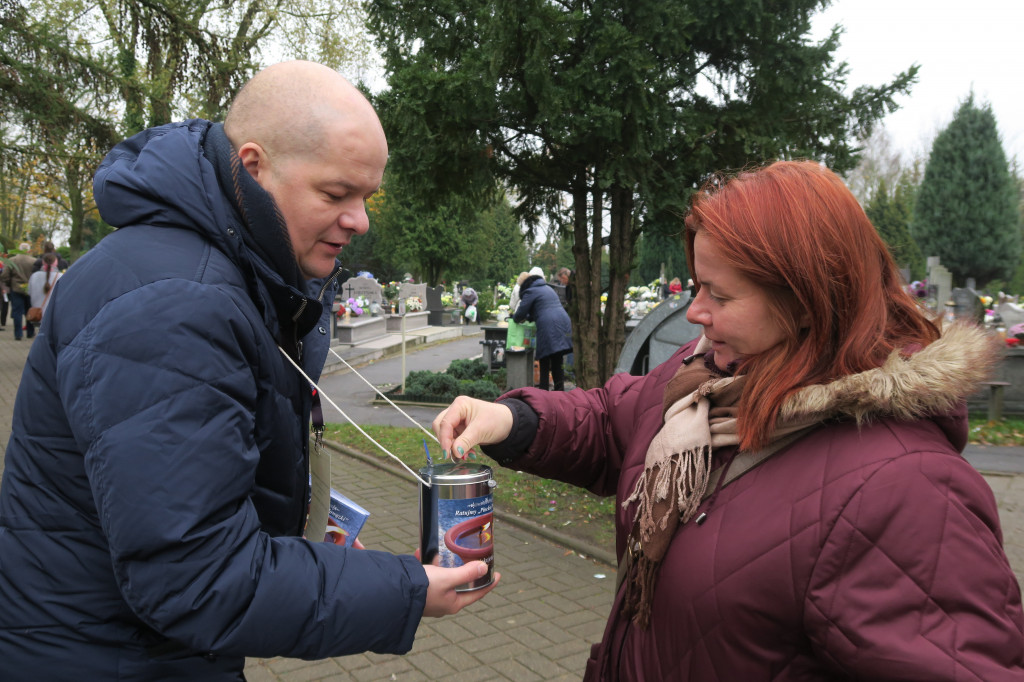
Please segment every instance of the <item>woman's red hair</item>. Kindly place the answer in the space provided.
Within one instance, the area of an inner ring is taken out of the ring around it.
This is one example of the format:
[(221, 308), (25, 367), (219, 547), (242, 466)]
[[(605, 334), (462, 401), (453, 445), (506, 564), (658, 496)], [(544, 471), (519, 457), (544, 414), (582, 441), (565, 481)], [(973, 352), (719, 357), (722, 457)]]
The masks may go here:
[(813, 161), (783, 161), (737, 176), (726, 182), (713, 181), (695, 196), (686, 223), (687, 261), (694, 274), (693, 243), (697, 231), (709, 237), (733, 267), (768, 290), (772, 313), (788, 333), (780, 346), (747, 360), (739, 370), (749, 376), (739, 407), (738, 429), (743, 449), (756, 449), (768, 443), (784, 400), (803, 386), (818, 384), (880, 366), (893, 351), (926, 346), (939, 337), (939, 330), (905, 290), (897, 268), (886, 247), (851, 192), (836, 174)]

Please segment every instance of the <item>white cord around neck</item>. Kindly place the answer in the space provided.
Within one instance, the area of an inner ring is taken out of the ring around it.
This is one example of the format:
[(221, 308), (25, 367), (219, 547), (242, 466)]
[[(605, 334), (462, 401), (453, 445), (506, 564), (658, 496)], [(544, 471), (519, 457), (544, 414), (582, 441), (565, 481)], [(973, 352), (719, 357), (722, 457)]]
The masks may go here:
[[(367, 433), (325, 393), (282, 348), (278, 346), (279, 350), (284, 356), (317, 391), (321, 397), (327, 401), (334, 408), (365, 437), (386, 454), (396, 461), (421, 483), (427, 487), (431, 487), (431, 483), (421, 477), (400, 459)], [(428, 434), (436, 441), (434, 434)], [(366, 379), (359, 375), (365, 382)], [(395, 406), (400, 412), (405, 413)], [(411, 419), (408, 414), (404, 415)]]
[(404, 411), (368, 380), (364, 377), (349, 363), (339, 354), (333, 348), (329, 348), (330, 352), (336, 357), (344, 363), (346, 367), (354, 373), (380, 396), (385, 400), (394, 408), (438, 444), (439, 442), (435, 435), (430, 431), (426, 429), (416, 420)]

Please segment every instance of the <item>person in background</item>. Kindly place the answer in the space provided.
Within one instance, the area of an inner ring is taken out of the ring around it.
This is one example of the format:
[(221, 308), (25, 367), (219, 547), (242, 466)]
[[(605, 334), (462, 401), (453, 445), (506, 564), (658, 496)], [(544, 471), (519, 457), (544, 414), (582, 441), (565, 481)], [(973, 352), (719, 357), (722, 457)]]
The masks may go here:
[(574, 286), (572, 282), (573, 271), (566, 267), (562, 267), (556, 274), (557, 281), (564, 287), (565, 295), (565, 305), (567, 309), (572, 303), (574, 292)]
[(816, 162), (779, 162), (726, 179), (716, 178), (695, 195), (684, 226), (687, 260), (696, 291), (686, 318), (704, 331), (644, 377), (617, 373), (600, 388), (558, 394), (519, 388), (490, 403), (460, 396), (433, 421), (443, 450), (460, 456), (479, 446), (501, 465), (582, 486), (600, 495), (616, 495), (616, 542), (621, 578), (603, 638), (587, 663), (584, 680), (902, 680), (1010, 682), (1024, 679), (1024, 623), (1020, 587), (1005, 555), (995, 498), (982, 476), (959, 454), (967, 441), (966, 398), (976, 392), (1000, 356), (989, 334), (973, 324), (950, 324), (944, 328), (904, 290), (898, 267), (854, 196), (837, 175)]
[(42, 255), (43, 263), (42, 269), (32, 274), (29, 279), (28, 291), (31, 307), (40, 308), (44, 316), (48, 305), (52, 288), (61, 275), (57, 268), (57, 258), (55, 253), (49, 252)]
[(34, 261), (32, 272), (37, 272), (43, 267), (43, 257), (47, 254), (53, 254), (57, 260), (57, 269), (62, 272), (66, 270), (69, 266), (67, 261), (57, 253), (55, 245), (50, 241), (45, 241), (43, 249), (43, 254)]
[(476, 322), (478, 312), (476, 307), (479, 299), (477, 292), (471, 287), (467, 286), (461, 290), (460, 303), (463, 310), (463, 317), (466, 322)]
[(31, 339), (35, 336), (36, 326), (25, 317), (30, 305), (30, 299), (28, 293), (28, 282), (34, 260), (32, 256), (24, 253), (19, 253), (8, 259), (3, 270), (0, 274), (0, 279), (10, 301), (12, 322), (14, 327), (14, 338), (19, 341), (24, 337)]
[(668, 287), (669, 295), (674, 295), (682, 292), (683, 288), (680, 278), (674, 277), (669, 283)]
[(542, 275), (525, 273), (525, 277), (521, 274), (518, 282), (521, 300), (513, 316), (515, 322), (531, 321), (536, 323), (536, 340), (535, 355), (539, 362), (539, 389), (548, 391), (552, 380), (556, 391), (564, 391), (564, 377), (563, 356), (572, 350), (572, 327), (570, 318), (561, 303), (556, 292), (545, 282)]
[(534, 266), (527, 272), (520, 273), (510, 295), (510, 312), (514, 314), (521, 301), (520, 284), (527, 276), (545, 277), (543, 271), (539, 266)]
[(422, 565), (418, 558), (324, 543), (326, 527), (312, 528), (303, 539), (310, 501), (311, 419), (317, 399), (309, 382), (318, 378), (329, 346), (329, 316), (341, 269), (336, 259), (352, 237), (368, 230), (365, 202), (379, 189), (389, 151), (374, 108), (358, 90), (327, 66), (302, 61), (277, 64), (258, 73), (235, 97), (224, 124), (195, 119), (146, 130), (120, 143), (107, 155), (94, 176), (94, 197), (103, 220), (118, 228), (76, 262), (56, 287), (18, 389), (0, 494), (0, 680), (241, 680), (246, 656), (314, 659), (369, 651), (400, 654), (410, 650), (421, 617), (452, 614), (485, 596), (498, 582), (475, 592), (456, 592), (456, 588), (487, 573), (487, 565), (477, 560), (456, 568)]

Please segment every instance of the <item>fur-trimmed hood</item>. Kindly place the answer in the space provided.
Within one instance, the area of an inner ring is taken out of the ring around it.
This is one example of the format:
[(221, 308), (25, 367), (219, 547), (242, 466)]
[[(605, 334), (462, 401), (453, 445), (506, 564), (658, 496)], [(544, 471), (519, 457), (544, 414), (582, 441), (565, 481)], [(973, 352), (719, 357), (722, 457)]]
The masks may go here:
[(828, 384), (805, 387), (787, 400), (780, 413), (780, 422), (813, 418), (821, 420), (836, 417), (854, 418), (858, 423), (884, 416), (907, 420), (949, 413), (979, 389), (980, 383), (989, 377), (999, 357), (997, 346), (984, 330), (972, 324), (956, 323), (944, 328), (941, 338), (909, 356), (895, 350), (879, 368), (840, 378)]

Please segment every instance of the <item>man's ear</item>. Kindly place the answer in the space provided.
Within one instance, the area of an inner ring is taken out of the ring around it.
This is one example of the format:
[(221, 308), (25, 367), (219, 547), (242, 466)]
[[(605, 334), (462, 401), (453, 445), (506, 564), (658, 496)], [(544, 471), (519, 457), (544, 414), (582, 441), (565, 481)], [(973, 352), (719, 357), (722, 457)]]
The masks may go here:
[(266, 152), (258, 143), (252, 142), (247, 142), (238, 149), (238, 155), (243, 166), (256, 181), (260, 182), (260, 172), (266, 172), (268, 160)]

